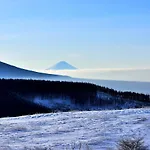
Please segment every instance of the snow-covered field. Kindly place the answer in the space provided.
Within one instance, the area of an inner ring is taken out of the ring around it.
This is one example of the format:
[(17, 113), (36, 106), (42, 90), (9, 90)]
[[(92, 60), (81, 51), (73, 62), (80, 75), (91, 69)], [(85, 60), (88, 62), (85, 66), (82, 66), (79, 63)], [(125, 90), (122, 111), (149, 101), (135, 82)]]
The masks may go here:
[(87, 143), (92, 150), (101, 150), (114, 149), (116, 146), (116, 142), (121, 138), (131, 135), (143, 136), (146, 144), (150, 146), (150, 108), (144, 109), (135, 109), (115, 111), (116, 110), (110, 111), (101, 111), (69, 112), (65, 112), (46, 114), (40, 114), (20, 117), (12, 118), (4, 118), (0, 119), (0, 150), (10, 150), (35, 149), (39, 148), (41, 150), (50, 147), (55, 150), (65, 150), (71, 146), (75, 144), (77, 146), (81, 143), (84, 145), (83, 150), (86, 146)]

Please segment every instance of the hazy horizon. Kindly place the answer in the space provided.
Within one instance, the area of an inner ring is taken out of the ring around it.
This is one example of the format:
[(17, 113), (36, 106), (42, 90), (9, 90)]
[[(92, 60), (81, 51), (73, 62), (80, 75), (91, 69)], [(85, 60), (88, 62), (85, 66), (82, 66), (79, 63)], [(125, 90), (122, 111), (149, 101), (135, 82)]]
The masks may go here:
[[(80, 76), (86, 78), (96, 78), (100, 79), (102, 78), (127, 80), (150, 81), (149, 72), (144, 69), (149, 70), (150, 58), (149, 60), (150, 52), (150, 44), (148, 39), (150, 39), (150, 23), (149, 19), (150, 7), (150, 1), (146, 0), (141, 1), (131, 0), (122, 1), (118, 0), (110, 1), (112, 0), (101, 0), (103, 1), (95, 0), (78, 0), (74, 1), (66, 0), (42, 0), (21, 0), (23, 1), (15, 0), (7, 0), (3, 1), (0, 1), (0, 17), (1, 21), (0, 28), (0, 61), (23, 68), (34, 70), (43, 70), (62, 60), (69, 62), (72, 65), (80, 69), (80, 72), (73, 72), (73, 76)], [(106, 70), (109, 69), (109, 71), (101, 73), (101, 70)]]

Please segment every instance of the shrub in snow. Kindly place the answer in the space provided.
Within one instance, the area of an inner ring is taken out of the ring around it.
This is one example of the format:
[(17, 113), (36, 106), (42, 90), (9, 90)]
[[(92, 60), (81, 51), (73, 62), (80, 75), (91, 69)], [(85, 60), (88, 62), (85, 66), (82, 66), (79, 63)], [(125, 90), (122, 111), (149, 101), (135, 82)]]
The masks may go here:
[(148, 150), (150, 149), (146, 146), (145, 146), (143, 138), (139, 137), (137, 138), (133, 138), (121, 139), (118, 144), (118, 150)]

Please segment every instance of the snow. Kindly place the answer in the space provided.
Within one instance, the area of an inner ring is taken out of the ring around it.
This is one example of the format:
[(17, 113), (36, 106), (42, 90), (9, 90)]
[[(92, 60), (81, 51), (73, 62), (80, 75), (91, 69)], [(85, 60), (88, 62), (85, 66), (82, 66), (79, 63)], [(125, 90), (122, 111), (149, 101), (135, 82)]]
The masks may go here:
[(77, 110), (77, 105), (73, 104), (69, 98), (66, 98), (64, 99), (60, 97), (58, 98), (49, 98), (45, 99), (39, 96), (38, 96), (34, 98), (33, 102), (39, 104), (48, 108), (56, 110), (55, 109), (67, 108), (70, 109), (68, 108), (73, 109), (75, 109), (76, 108)]
[(39, 95), (40, 96), (28, 97), (27, 98), (21, 97), (28, 100), (29, 99), (35, 103), (48, 108), (56, 112), (57, 111), (65, 111), (74, 110), (78, 111), (89, 110), (110, 110), (134, 108), (139, 108), (143, 107), (150, 106), (150, 103), (146, 103), (134, 100), (126, 99), (123, 100), (123, 99), (117, 96), (112, 96), (109, 94), (102, 92), (97, 92), (97, 101), (101, 101), (101, 104), (89, 104), (91, 103), (87, 101), (89, 100), (84, 100), (88, 102), (84, 105), (78, 104), (74, 102), (74, 100), (69, 97), (54, 97), (46, 96), (48, 97), (43, 97)]
[(111, 100), (111, 98), (115, 98), (109, 94), (102, 92), (97, 92), (97, 96), (98, 98), (108, 101), (106, 100)]
[(92, 150), (99, 150), (114, 149), (119, 139), (123, 137), (136, 134), (137, 135), (143, 136), (145, 141), (148, 146), (150, 146), (150, 108), (146, 108), (144, 109), (135, 109), (123, 110), (115, 111), (117, 110), (109, 111), (99, 111), (69, 112), (65, 112), (45, 114), (39, 114), (19, 117), (11, 118), (4, 118), (0, 119), (0, 150), (7, 150), (14, 149), (12, 150), (35, 149), (37, 148), (42, 149), (50, 147), (54, 150), (64, 150), (75, 144), (77, 148), (80, 142), (84, 145), (83, 149), (85, 149), (87, 143)]

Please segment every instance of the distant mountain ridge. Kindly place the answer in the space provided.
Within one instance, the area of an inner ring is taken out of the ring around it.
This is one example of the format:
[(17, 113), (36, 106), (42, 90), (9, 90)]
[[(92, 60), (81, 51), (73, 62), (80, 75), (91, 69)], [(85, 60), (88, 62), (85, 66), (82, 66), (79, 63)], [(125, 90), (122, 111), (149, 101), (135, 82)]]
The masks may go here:
[(0, 61), (0, 78), (23, 78), (38, 79), (44, 79), (63, 78), (61, 79), (66, 78), (70, 78), (66, 76), (65, 76), (50, 74), (42, 73), (34, 71), (24, 69), (11, 65), (5, 63)]
[(51, 67), (45, 70), (74, 70), (78, 69), (65, 61), (61, 61)]

